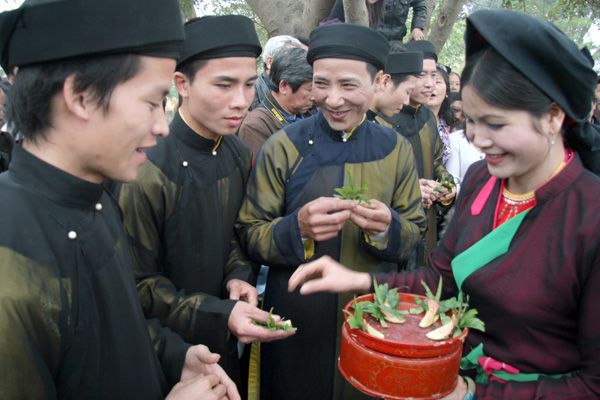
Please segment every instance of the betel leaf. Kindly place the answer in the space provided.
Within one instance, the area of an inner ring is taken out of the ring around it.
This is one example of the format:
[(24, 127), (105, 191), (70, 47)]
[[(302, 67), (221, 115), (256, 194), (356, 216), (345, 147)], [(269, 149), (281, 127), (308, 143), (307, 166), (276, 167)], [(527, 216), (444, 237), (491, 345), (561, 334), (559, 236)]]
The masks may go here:
[(397, 292), (398, 288), (388, 290), (388, 284), (386, 283), (381, 285), (377, 284), (376, 278), (374, 281), (375, 292), (374, 297), (374, 302), (364, 302), (366, 303), (370, 303), (365, 311), (368, 311), (372, 316), (378, 320), (383, 327), (388, 327), (387, 322), (398, 323), (404, 322), (405, 319), (397, 309), (399, 302), (399, 296)]
[(274, 331), (275, 330), (283, 330), (288, 333), (290, 330), (297, 330), (297, 328), (292, 326), (291, 321), (282, 319), (277, 324), (272, 316), (273, 306), (269, 312), (266, 323), (252, 318), (253, 323), (258, 326)]
[[(441, 300), (442, 290), (442, 279), (440, 275), (438, 287), (435, 296), (424, 281), (420, 281), (424, 287), (427, 299), (436, 301), (439, 306), (437, 313), (441, 319), (442, 325), (446, 325), (451, 321), (451, 317), (446, 314), (450, 310), (456, 321), (453, 336), (454, 337), (458, 336), (463, 332), (465, 328), (470, 328), (485, 331), (485, 324), (477, 316), (477, 310), (468, 308), (468, 295), (463, 302), (464, 296), (462, 290), (459, 294), (458, 298), (454, 297), (445, 300)], [(412, 314), (419, 314), (428, 310), (427, 303), (415, 295), (415, 302), (419, 307), (408, 310)]]
[(355, 295), (354, 300), (352, 307), (354, 308), (354, 314), (346, 310), (342, 310), (348, 315), (347, 321), (351, 329), (360, 329), (366, 332), (366, 328), (364, 325), (363, 315), (363, 311), (361, 307), (357, 302)]
[(473, 309), (468, 309), (468, 296), (466, 296), (466, 300), (463, 302), (463, 292), (461, 291), (459, 295), (458, 302), (459, 305), (456, 313), (457, 319), (455, 335), (456, 336), (460, 335), (465, 328), (477, 329), (485, 333), (485, 326), (484, 322), (477, 318), (477, 310)]
[(442, 175), (442, 178), (438, 181), (436, 182), (440, 183), (440, 186), (438, 186), (432, 191), (436, 192), (445, 189), (449, 189), (447, 190), (452, 191), (452, 188), (455, 186), (453, 177), (451, 174), (449, 177), (445, 175)]
[(354, 188), (354, 183), (350, 172), (351, 171), (347, 170), (348, 180), (348, 185), (341, 188), (334, 189), (337, 194), (334, 194), (334, 197), (350, 200), (358, 201), (358, 203), (363, 202), (368, 203), (366, 204), (371, 205), (369, 200), (363, 193), (368, 187), (368, 182), (365, 182), (362, 187), (358, 188)]

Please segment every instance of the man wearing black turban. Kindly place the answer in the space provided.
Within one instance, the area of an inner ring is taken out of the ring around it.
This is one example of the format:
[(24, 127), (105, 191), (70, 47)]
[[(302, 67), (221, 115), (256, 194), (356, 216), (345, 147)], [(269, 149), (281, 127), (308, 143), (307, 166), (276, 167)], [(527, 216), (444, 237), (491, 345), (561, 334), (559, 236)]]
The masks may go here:
[(411, 143), (413, 150), (419, 175), (423, 200), (423, 204), (426, 209), (428, 220), (428, 227), (424, 238), (424, 242), (413, 255), (407, 264), (411, 267), (429, 264), (429, 254), (436, 248), (438, 236), (436, 218), (436, 202), (440, 201), (446, 205), (451, 204), (456, 193), (456, 188), (451, 192), (445, 190), (433, 192), (443, 179), (447, 179), (451, 177), (442, 163), (443, 155), (443, 144), (438, 133), (436, 116), (426, 105), (432, 92), (437, 72), (436, 64), (437, 60), (436, 50), (431, 42), (422, 40), (408, 43), (404, 46), (411, 51), (418, 51), (423, 53), (423, 71), (417, 82), (415, 89), (411, 92), (409, 105), (402, 108), (400, 112), (390, 118), (380, 118), (381, 123), (394, 128)]
[[(413, 155), (408, 142), (394, 131), (367, 120), (366, 115), (374, 96), (375, 87), (380, 83), (389, 51), (389, 43), (373, 29), (351, 24), (322, 25), (311, 33), (308, 61), (313, 67), (313, 94), (321, 109), (318, 115), (287, 126), (270, 137), (256, 158), (238, 219), (237, 228), (241, 242), (250, 257), (270, 267), (264, 300), (265, 310), (273, 306), (277, 312), (291, 319), (298, 328), (297, 334), (284, 341), (261, 344), (261, 399), (353, 399), (361, 395), (340, 376), (337, 366), (337, 342), (343, 317), (341, 309), (351, 297), (321, 294), (308, 299), (287, 291), (287, 281), (295, 268), (306, 261), (325, 255), (341, 260), (358, 270), (375, 272), (393, 269), (406, 258), (421, 239), (425, 225)], [(354, 187), (368, 186), (364, 194), (371, 203), (357, 205), (354, 200), (343, 200), (333, 197), (336, 188), (351, 185), (352, 178)]]
[(293, 331), (272, 331), (256, 326), (251, 318), (267, 322), (268, 313), (258, 308), (258, 293), (255, 287), (257, 268), (245, 255), (234, 232), (234, 223), (243, 197), (252, 159), (252, 151), (234, 134), (246, 114), (254, 94), (255, 60), (262, 50), (252, 21), (242, 15), (204, 17), (187, 22), (184, 29), (186, 36), (174, 76), (175, 85), (183, 101), (170, 126), (171, 134), (148, 152), (149, 161), (141, 169), (136, 181), (122, 186), (118, 196), (124, 215), (124, 224), (130, 241), (139, 293), (144, 311), (148, 317), (156, 318), (187, 341), (206, 345), (221, 356), (220, 364), (238, 385), (241, 394), (245, 392), (238, 353), (238, 339), (243, 343), (279, 339), (292, 335)]
[(171, 88), (171, 78), (184, 36), (177, 0), (112, 0), (44, 1), (28, 0), (18, 9), (0, 14), (0, 51), (3, 68), (20, 67), (12, 86), (8, 116), (16, 132), (24, 138), (21, 146), (15, 146), (9, 171), (0, 175), (0, 199), (3, 209), (0, 241), (0, 398), (5, 399), (163, 399), (181, 379), (169, 398), (239, 397), (234, 384), (216, 363), (220, 357), (203, 346), (191, 346), (157, 322), (144, 319), (132, 274), (133, 269), (119, 210), (102, 185), (105, 178), (131, 182), (146, 159), (145, 150), (155, 145), (157, 137), (169, 134), (161, 102)]

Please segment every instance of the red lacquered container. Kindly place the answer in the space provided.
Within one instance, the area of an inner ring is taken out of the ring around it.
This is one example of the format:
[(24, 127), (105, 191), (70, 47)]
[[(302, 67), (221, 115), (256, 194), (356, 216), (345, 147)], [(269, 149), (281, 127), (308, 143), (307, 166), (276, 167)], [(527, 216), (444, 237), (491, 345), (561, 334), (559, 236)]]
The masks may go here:
[[(432, 341), (424, 335), (442, 325), (440, 321), (428, 328), (419, 328), (418, 325), (424, 314), (410, 315), (403, 316), (408, 320), (402, 324), (389, 324), (389, 328), (385, 329), (371, 316), (364, 315), (370, 326), (386, 334), (384, 338), (380, 339), (358, 329), (350, 329), (347, 322), (343, 323), (341, 350), (338, 365), (343, 376), (356, 388), (375, 397), (389, 399), (439, 399), (452, 392), (456, 384), (464, 341), (468, 333), (467, 329), (458, 337), (440, 341)], [(418, 307), (414, 300), (415, 294), (400, 294), (400, 304), (398, 309), (405, 310)], [(373, 301), (374, 294), (357, 297), (357, 302), (366, 301)], [(353, 313), (352, 300), (344, 308)], [(426, 300), (422, 295), (417, 297)]]

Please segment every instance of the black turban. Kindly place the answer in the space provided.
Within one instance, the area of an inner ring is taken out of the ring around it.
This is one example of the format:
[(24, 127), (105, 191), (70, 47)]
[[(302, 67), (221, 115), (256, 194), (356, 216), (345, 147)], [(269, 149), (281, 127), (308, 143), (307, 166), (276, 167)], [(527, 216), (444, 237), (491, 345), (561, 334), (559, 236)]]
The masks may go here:
[(206, 59), (232, 57), (258, 57), (261, 53), (262, 49), (252, 20), (247, 17), (238, 15), (228, 15), (226, 16), (210, 16), (198, 19), (184, 27), (186, 39), (180, 52), (180, 58), (177, 65), (178, 69), (187, 62), (200, 59)]
[(178, 59), (178, 51), (184, 39), (183, 28), (178, 0), (28, 0), (17, 9), (0, 14), (0, 49), (2, 65), (5, 70), (14, 67), (65, 59), (128, 53)]
[(384, 73), (392, 75), (397, 74), (406, 74), (419, 75), (423, 70), (423, 53), (419, 52), (405, 52), (403, 53), (393, 53), (389, 55)]
[(373, 64), (380, 69), (384, 69), (386, 64), (390, 47), (389, 43), (385, 37), (378, 32), (370, 28), (364, 26), (346, 23), (338, 24), (323, 25), (314, 29), (311, 33), (310, 38), (310, 45), (307, 57), (309, 64), (312, 66), (315, 60), (322, 58), (332, 58), (347, 59), (363, 61)]
[(430, 41), (424, 40), (415, 41), (409, 42), (404, 45), (407, 50), (414, 52), (423, 52), (423, 59), (433, 59), (437, 63), (438, 58), (437, 55), (436, 50), (434, 46)]

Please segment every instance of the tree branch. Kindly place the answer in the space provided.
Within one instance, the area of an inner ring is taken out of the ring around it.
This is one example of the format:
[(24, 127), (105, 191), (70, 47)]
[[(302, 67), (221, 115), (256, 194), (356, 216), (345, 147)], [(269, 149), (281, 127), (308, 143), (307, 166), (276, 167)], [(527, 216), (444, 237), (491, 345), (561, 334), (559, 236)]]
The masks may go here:
[(434, 45), (438, 54), (440, 53), (449, 36), (461, 10), (466, 2), (466, 0), (445, 0), (440, 11), (438, 18), (432, 28), (428, 38)]
[(365, 26), (369, 27), (369, 20), (365, 0), (343, 0), (344, 8), (345, 20), (347, 23), (351, 23)]

